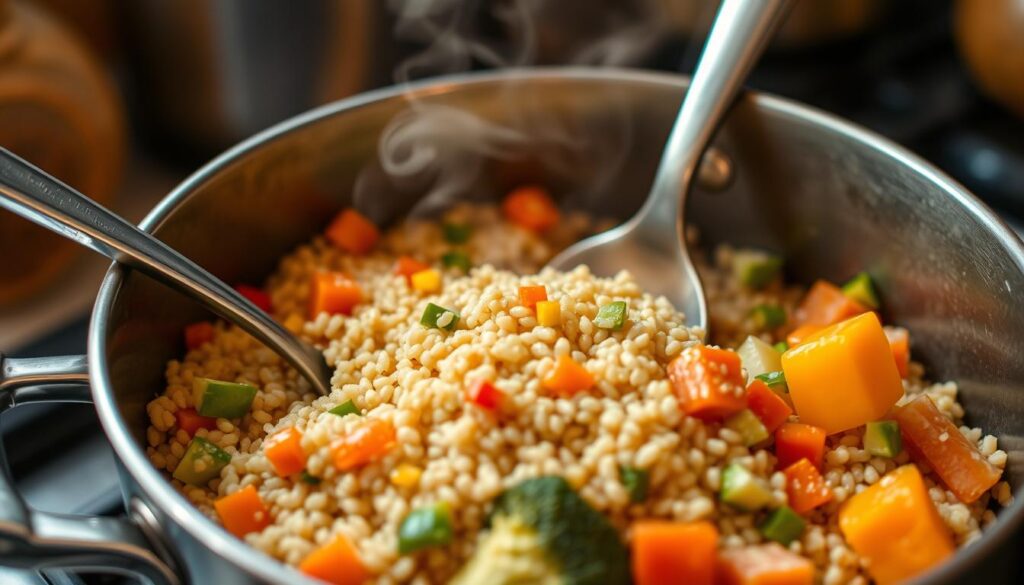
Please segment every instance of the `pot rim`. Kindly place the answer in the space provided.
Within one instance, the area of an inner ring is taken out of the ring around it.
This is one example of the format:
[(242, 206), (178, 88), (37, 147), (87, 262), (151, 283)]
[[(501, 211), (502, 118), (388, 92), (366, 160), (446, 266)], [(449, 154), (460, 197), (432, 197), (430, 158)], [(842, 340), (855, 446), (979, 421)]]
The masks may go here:
[[(112, 304), (126, 270), (116, 263), (109, 268), (101, 284), (90, 323), (88, 339), (89, 368), (93, 399), (103, 428), (124, 468), (151, 502), (207, 548), (240, 569), (271, 582), (295, 582), (296, 578), (312, 585), (315, 581), (235, 538), (207, 518), (172, 487), (136, 444), (115, 403), (104, 347)], [(370, 91), (321, 106), (271, 126), (223, 152), (189, 176), (160, 201), (138, 226), (151, 233), (199, 187), (241, 157), (282, 136), (329, 117), (385, 100), (408, 95), (448, 93), (470, 86), (517, 80), (568, 79), (582, 81), (614, 81), (661, 86), (684, 91), (689, 77), (677, 74), (627, 69), (552, 66), (456, 74)], [(994, 212), (954, 180), (923, 159), (882, 136), (836, 116), (798, 102), (758, 92), (747, 92), (742, 99), (752, 100), (758, 108), (786, 118), (808, 122), (845, 137), (888, 156), (941, 188), (973, 217), (981, 222), (1012, 255), (1018, 270), (1024, 272), (1024, 248), (1021, 241)], [(966, 573), (979, 557), (988, 556), (1024, 522), (1024, 496), (1019, 489), (1013, 503), (998, 514), (996, 522), (977, 540), (940, 567), (913, 581), (917, 585), (944, 583)]]

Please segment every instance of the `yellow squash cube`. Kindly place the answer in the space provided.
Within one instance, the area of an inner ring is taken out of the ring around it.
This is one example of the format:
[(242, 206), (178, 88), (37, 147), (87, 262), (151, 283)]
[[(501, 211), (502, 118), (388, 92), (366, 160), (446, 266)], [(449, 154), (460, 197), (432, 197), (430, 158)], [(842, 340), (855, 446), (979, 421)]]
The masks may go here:
[(554, 327), (559, 325), (561, 321), (560, 306), (559, 301), (548, 300), (536, 302), (536, 314), (539, 325), (549, 327)]
[(413, 273), (410, 278), (414, 290), (425, 293), (433, 293), (438, 292), (441, 288), (441, 275), (439, 271), (435, 269), (427, 269)]
[(823, 329), (808, 337), (801, 345), (786, 352), (781, 361), (792, 402), (801, 422), (823, 428), (829, 435), (850, 429), (881, 418), (903, 395), (903, 387), (889, 343), (876, 313), (868, 312)]
[(422, 469), (416, 466), (406, 463), (402, 463), (390, 472), (390, 479), (393, 484), (402, 487), (412, 487), (418, 485), (422, 473)]
[(892, 471), (876, 483), (848, 500), (839, 513), (839, 526), (847, 541), (857, 554), (869, 561), (868, 571), (879, 585), (900, 583), (923, 573), (953, 555), (955, 548), (950, 531), (935, 508), (919, 471), (912, 463)]

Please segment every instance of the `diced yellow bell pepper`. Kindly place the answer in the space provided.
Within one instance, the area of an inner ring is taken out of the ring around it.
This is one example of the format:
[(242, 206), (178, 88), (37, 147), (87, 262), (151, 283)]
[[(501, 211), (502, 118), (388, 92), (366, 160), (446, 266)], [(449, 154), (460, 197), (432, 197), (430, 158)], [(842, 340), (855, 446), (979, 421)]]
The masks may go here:
[(536, 302), (536, 314), (539, 325), (549, 327), (554, 327), (559, 325), (561, 321), (560, 306), (559, 301), (548, 300)]
[(839, 520), (840, 529), (855, 552), (869, 561), (868, 571), (879, 585), (886, 585), (904, 581), (922, 573), (941, 562), (955, 552), (952, 536), (934, 506), (919, 471), (912, 463), (892, 471), (876, 483), (850, 499), (840, 511)]
[(868, 312), (820, 330), (809, 337), (799, 346), (791, 349), (782, 355), (782, 366), (795, 410), (802, 422), (823, 428), (829, 435), (850, 429), (881, 417), (903, 396), (903, 386), (887, 339), (876, 313)]
[(407, 463), (403, 463), (398, 465), (395, 469), (391, 471), (389, 478), (392, 483), (400, 487), (412, 487), (418, 484), (423, 471), (419, 467)]
[(441, 275), (439, 271), (435, 269), (426, 269), (412, 274), (410, 278), (414, 290), (425, 293), (431, 293), (438, 292), (441, 288)]

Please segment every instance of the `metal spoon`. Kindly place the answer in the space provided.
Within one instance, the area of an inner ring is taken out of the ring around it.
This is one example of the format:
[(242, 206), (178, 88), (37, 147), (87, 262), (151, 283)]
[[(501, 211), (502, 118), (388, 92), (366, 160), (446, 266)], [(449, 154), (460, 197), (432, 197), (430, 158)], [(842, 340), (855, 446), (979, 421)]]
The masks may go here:
[(165, 244), (36, 167), (5, 149), (0, 148), (0, 206), (118, 262), (138, 269), (199, 301), (212, 311), (243, 329), (273, 349), (299, 371), (320, 394), (329, 394), (332, 371), (319, 350), (297, 338), (233, 289)]
[(627, 267), (640, 284), (653, 294), (663, 295), (696, 326), (707, 329), (707, 309), (702, 286), (685, 245), (683, 215), (685, 198), (702, 155), (720, 121), (793, 0), (723, 0), (668, 140), (650, 192), (644, 206), (625, 223), (613, 229), (578, 242), (555, 257), (548, 265), (564, 271), (585, 263), (596, 275), (609, 276)]

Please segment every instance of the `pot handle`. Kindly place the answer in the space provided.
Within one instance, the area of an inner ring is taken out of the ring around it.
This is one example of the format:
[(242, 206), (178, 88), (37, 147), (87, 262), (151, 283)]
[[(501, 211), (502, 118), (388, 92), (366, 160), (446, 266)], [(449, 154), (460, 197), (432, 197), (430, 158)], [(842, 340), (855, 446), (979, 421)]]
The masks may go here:
[[(180, 581), (167, 560), (157, 553), (162, 547), (150, 541), (141, 527), (130, 517), (104, 517), (60, 515), (35, 510), (29, 507), (18, 492), (8, 471), (5, 453), (0, 444), (0, 565), (29, 569), (61, 568), (86, 572), (102, 572), (134, 575), (154, 585), (179, 585)], [(0, 354), (0, 412), (22, 404), (37, 402), (91, 402), (88, 385), (86, 356), (10, 359)]]

